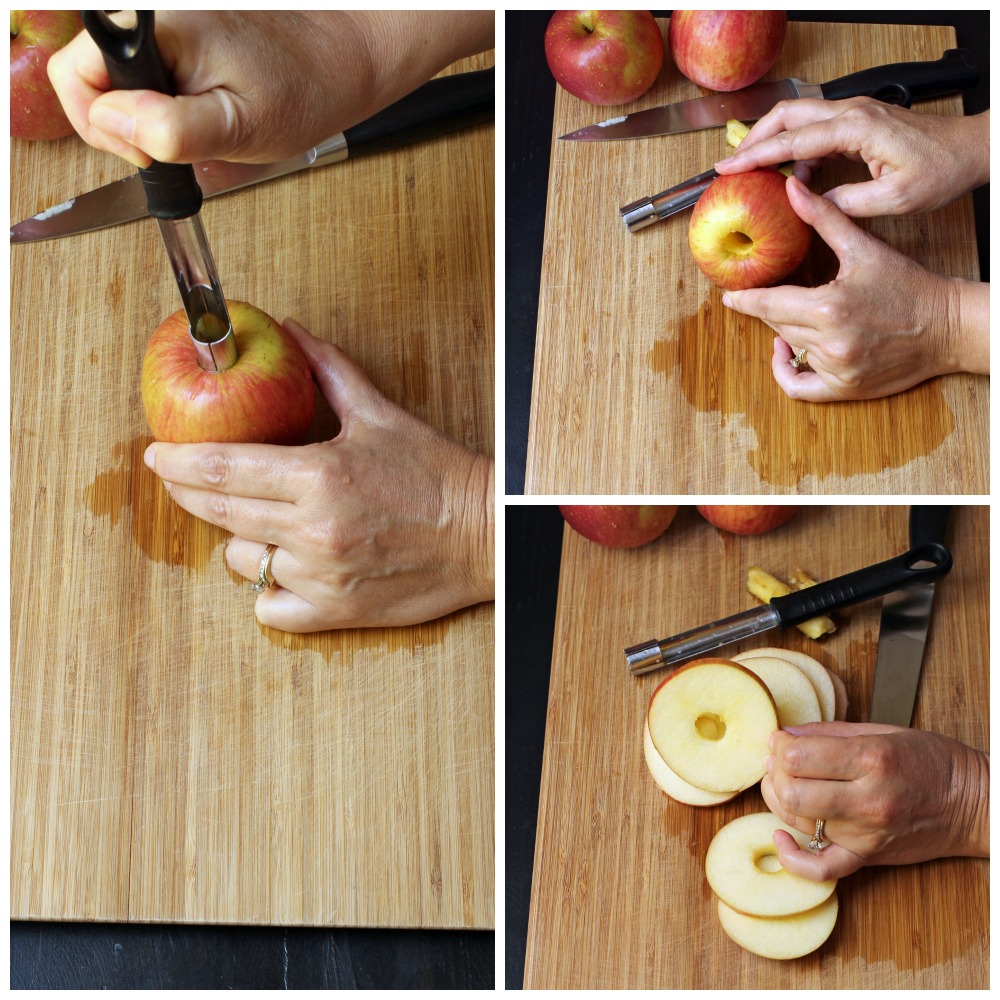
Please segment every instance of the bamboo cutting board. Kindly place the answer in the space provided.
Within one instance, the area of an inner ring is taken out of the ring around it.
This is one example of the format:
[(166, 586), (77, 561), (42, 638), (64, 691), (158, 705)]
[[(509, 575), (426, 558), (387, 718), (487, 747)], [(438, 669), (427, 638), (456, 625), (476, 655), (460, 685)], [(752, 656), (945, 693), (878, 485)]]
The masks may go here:
[[(787, 963), (759, 958), (733, 944), (721, 929), (704, 871), (706, 849), (717, 830), (741, 814), (766, 810), (758, 785), (722, 806), (697, 808), (674, 803), (655, 787), (642, 755), (642, 727), (650, 696), (665, 675), (662, 671), (631, 678), (621, 649), (627, 645), (679, 633), (755, 605), (743, 588), (747, 568), (755, 563), (781, 576), (800, 567), (822, 580), (895, 556), (907, 548), (908, 507), (805, 506), (786, 526), (753, 538), (723, 534), (686, 506), (660, 540), (635, 550), (604, 549), (565, 529), (556, 619), (525, 969), (525, 989), (892, 989), (987, 988), (989, 946), (989, 861), (955, 858), (912, 866), (867, 868), (839, 882), (840, 912), (833, 934), (818, 952)], [(954, 508), (950, 536), (955, 568), (938, 585), (913, 725), (942, 733), (989, 751), (988, 611), (989, 507)], [(867, 721), (878, 640), (880, 601), (857, 606), (821, 644), (792, 629), (764, 634), (718, 653), (775, 645), (808, 651), (842, 676), (849, 692), (848, 721)]]
[[(12, 538), (19, 578), (12, 594), (11, 914), (14, 918), (485, 928), (493, 924), (493, 605), (480, 605), (423, 626), (293, 636), (258, 626), (248, 585), (224, 566), (225, 534), (173, 506), (141, 460), (148, 439), (139, 396), (139, 372), (148, 335), (179, 303), (155, 224), (146, 220), (87, 235), (12, 248)], [(390, 398), (457, 441), (493, 454), (494, 127), (482, 126), (410, 148), (298, 175), (205, 202), (203, 214), (227, 295), (252, 302), (279, 319), (289, 315), (346, 350)], [(128, 166), (71, 138), (54, 144), (12, 142), (12, 222), (128, 173)], [(452, 67), (467, 71), (492, 64), (490, 54)]]
[[(853, 494), (988, 493), (988, 377), (962, 375), (936, 379), (890, 399), (816, 405), (788, 399), (774, 381), (770, 366), (774, 333), (761, 321), (736, 314), (722, 305), (721, 294), (694, 265), (687, 242), (689, 212), (629, 235), (618, 210), (634, 200), (653, 195), (703, 171), (729, 153), (722, 128), (620, 143), (555, 142), (557, 136), (621, 112), (615, 108), (597, 109), (557, 87), (538, 316), (525, 492), (531, 494), (653, 494), (848, 493)], [(767, 79), (795, 76), (817, 84), (871, 66), (901, 61), (938, 59), (955, 41), (953, 28), (790, 22), (782, 54)], [(862, 221), (861, 226), (937, 274), (978, 279), (971, 195), (951, 206), (925, 215)], [(698, 97), (704, 92), (681, 76), (669, 59), (652, 90), (627, 111)], [(792, 279), (800, 284), (821, 285), (837, 273), (833, 253), (817, 238), (807, 262)], [(830, 163), (813, 179), (813, 191), (867, 175), (862, 165)], [(918, 104), (923, 113), (962, 114), (960, 97)]]

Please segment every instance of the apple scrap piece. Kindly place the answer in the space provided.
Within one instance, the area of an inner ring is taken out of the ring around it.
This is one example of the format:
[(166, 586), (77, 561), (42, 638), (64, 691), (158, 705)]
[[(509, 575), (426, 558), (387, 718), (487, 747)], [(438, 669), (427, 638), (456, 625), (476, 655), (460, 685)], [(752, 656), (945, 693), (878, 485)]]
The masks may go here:
[(765, 773), (764, 763), (768, 753), (768, 737), (778, 726), (777, 710), (773, 699), (764, 683), (746, 667), (725, 659), (705, 659), (692, 662), (678, 669), (663, 681), (654, 692), (648, 709), (647, 722), (653, 745), (668, 767), (687, 783), (711, 792), (720, 793), (744, 790), (759, 781)]
[(717, 904), (718, 914), (723, 930), (737, 944), (756, 955), (770, 959), (787, 960), (803, 957), (819, 948), (829, 937), (835, 925), (839, 910), (838, 895), (834, 891), (824, 902), (808, 911), (783, 917), (757, 917), (741, 913), (728, 906), (720, 899)]
[[(793, 588), (758, 566), (750, 566), (747, 575), (746, 588), (751, 595), (766, 604), (776, 597), (785, 596), (791, 593)], [(836, 631), (836, 625), (829, 616), (823, 615), (798, 624), (796, 627), (810, 638), (818, 639), (823, 635)], [(795, 589), (801, 590), (808, 586), (800, 580)], [(809, 585), (814, 585), (816, 581), (810, 581)]]

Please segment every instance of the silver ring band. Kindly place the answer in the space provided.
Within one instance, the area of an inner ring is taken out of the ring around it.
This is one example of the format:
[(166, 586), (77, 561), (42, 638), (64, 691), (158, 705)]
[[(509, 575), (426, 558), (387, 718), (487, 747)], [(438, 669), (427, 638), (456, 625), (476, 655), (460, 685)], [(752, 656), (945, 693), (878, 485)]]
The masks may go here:
[(271, 573), (270, 567), (273, 555), (277, 548), (275, 544), (268, 544), (265, 549), (260, 562), (258, 580), (250, 585), (251, 590), (258, 594), (262, 593), (270, 587), (275, 585), (276, 581)]

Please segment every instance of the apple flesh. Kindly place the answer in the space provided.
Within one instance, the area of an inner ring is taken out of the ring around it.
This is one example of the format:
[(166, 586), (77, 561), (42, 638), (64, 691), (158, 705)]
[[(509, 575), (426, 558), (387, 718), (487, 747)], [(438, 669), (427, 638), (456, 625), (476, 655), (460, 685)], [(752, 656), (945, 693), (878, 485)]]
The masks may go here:
[(788, 650), (775, 647), (759, 647), (745, 652), (733, 657), (734, 661), (748, 666), (753, 669), (752, 665), (747, 661), (761, 657), (777, 658), (788, 662), (797, 668), (807, 677), (817, 697), (822, 721), (833, 721), (836, 716), (836, 692), (830, 672), (818, 661), (807, 654), (794, 650)]
[(770, 531), (789, 521), (799, 509), (799, 505), (697, 505), (697, 509), (702, 516), (720, 530), (739, 535), (754, 535)]
[(10, 78), (10, 134), (12, 138), (35, 140), (52, 140), (71, 135), (74, 131), (48, 78), (47, 67), (51, 55), (69, 43), (84, 28), (78, 11), (30, 11), (10, 10), (11, 57)]
[(774, 285), (789, 275), (804, 261), (811, 244), (813, 230), (796, 215), (787, 196), (784, 175), (772, 168), (762, 168), (736, 174), (720, 176), (705, 190), (694, 207), (689, 224), (689, 246), (697, 267), (715, 284), (727, 291)]
[(674, 800), (685, 804), (700, 807), (720, 804), (733, 798), (739, 792), (711, 792), (684, 781), (670, 769), (653, 744), (647, 721), (644, 725), (643, 738), (644, 757), (652, 778), (661, 791)]
[(145, 414), (155, 439), (172, 442), (231, 442), (301, 444), (311, 427), (316, 399), (309, 363), (293, 336), (267, 314), (241, 301), (227, 302), (239, 353), (236, 363), (225, 371), (214, 372), (201, 369), (183, 309), (164, 320), (150, 339), (143, 362), (141, 388)]
[(549, 68), (557, 82), (573, 96), (597, 105), (615, 105), (630, 102), (650, 89), (662, 66), (664, 55), (663, 37), (650, 11), (556, 11), (550, 20), (544, 38), (545, 53)]
[(821, 721), (821, 712), (817, 695), (808, 677), (788, 660), (769, 656), (756, 656), (734, 659), (752, 672), (764, 683), (774, 700), (777, 709), (778, 723), (781, 728)]
[(749, 86), (762, 78), (774, 64), (782, 48), (787, 28), (787, 16), (785, 11), (702, 11), (673, 11), (668, 28), (668, 44), (675, 63), (683, 75), (700, 86), (715, 91), (734, 91)]
[(636, 547), (649, 543), (664, 533), (673, 521), (678, 509), (677, 505), (560, 505), (559, 509), (563, 517), (572, 528), (587, 539), (609, 547), (626, 548)]
[(788, 960), (802, 957), (818, 949), (829, 937), (836, 923), (839, 910), (837, 893), (833, 892), (824, 902), (810, 910), (784, 917), (759, 917), (742, 914), (728, 906), (720, 899), (717, 903), (718, 915), (724, 931), (737, 944), (754, 954), (771, 959)]

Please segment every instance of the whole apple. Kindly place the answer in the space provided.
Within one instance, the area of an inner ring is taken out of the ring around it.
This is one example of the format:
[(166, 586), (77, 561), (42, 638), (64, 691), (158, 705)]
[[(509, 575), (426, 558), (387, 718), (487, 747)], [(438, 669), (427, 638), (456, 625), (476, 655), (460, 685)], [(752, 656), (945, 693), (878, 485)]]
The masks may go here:
[(747, 87), (761, 79), (774, 64), (782, 48), (787, 26), (787, 16), (785, 11), (703, 11), (673, 11), (668, 28), (668, 42), (672, 56), (681, 73), (699, 86), (717, 91), (733, 91)]
[(235, 364), (223, 372), (212, 372), (201, 369), (183, 309), (165, 319), (152, 335), (144, 357), (141, 379), (142, 398), (148, 424), (156, 440), (175, 442), (231, 442), (289, 444), (301, 443), (309, 430), (314, 412), (314, 389), (309, 363), (291, 334), (267, 314), (241, 301), (227, 303), (240, 354)]
[(83, 28), (79, 11), (29, 11), (11, 10), (10, 15), (11, 57), (10, 79), (11, 119), (10, 135), (14, 138), (34, 140), (51, 140), (71, 135), (74, 131), (47, 76), (47, 65), (51, 55), (69, 43)]
[(632, 548), (649, 543), (665, 532), (672, 522), (678, 509), (675, 505), (561, 505), (559, 509), (566, 522), (576, 531), (587, 539), (609, 547)]
[(698, 505), (697, 509), (702, 516), (717, 528), (730, 533), (744, 535), (753, 535), (763, 533), (774, 529), (790, 520), (799, 509), (799, 505)]
[(795, 214), (787, 196), (784, 175), (770, 167), (742, 173), (722, 176), (713, 181), (696, 203), (689, 222), (689, 245), (696, 264), (709, 280), (723, 289), (734, 290), (773, 285), (785, 278), (800, 265), (807, 255), (812, 240), (812, 229)]
[(637, 98), (650, 89), (662, 66), (664, 55), (663, 37), (650, 11), (555, 11), (545, 33), (544, 45), (548, 65), (557, 82), (573, 96), (597, 105), (624, 104)]

